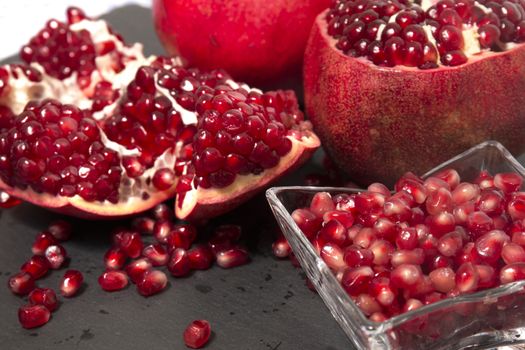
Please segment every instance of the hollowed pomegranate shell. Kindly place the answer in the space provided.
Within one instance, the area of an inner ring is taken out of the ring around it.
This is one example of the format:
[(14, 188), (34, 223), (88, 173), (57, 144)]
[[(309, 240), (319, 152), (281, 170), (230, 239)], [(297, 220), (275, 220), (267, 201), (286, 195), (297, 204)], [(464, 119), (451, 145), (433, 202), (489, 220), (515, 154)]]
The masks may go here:
[(523, 138), (525, 131), (525, 93), (525, 44), (517, 44), (511, 49), (501, 52), (488, 51), (469, 57), (468, 63), (455, 67), (441, 66), (435, 69), (424, 70), (402, 66), (388, 67), (376, 66), (365, 58), (348, 57), (335, 47), (337, 41), (327, 34), (326, 11), (318, 15), (312, 29), (305, 54), (304, 67), (304, 82), (306, 111), (326, 149), (340, 168), (346, 170), (357, 182), (366, 183), (381, 181), (391, 185), (393, 181), (407, 171), (423, 173), (461, 151), (487, 139), (494, 139), (503, 143), (511, 152), (518, 154), (525, 149)]

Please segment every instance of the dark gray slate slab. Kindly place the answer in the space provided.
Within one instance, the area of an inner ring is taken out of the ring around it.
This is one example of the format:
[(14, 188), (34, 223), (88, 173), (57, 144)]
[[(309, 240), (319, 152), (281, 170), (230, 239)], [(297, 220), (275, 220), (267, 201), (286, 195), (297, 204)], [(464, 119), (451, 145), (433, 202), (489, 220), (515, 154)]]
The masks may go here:
[[(31, 254), (30, 247), (36, 233), (45, 228), (49, 221), (60, 216), (27, 204), (0, 213), (0, 349), (40, 349), (184, 349), (181, 335), (186, 325), (193, 319), (204, 318), (210, 321), (214, 330), (213, 339), (205, 349), (266, 350), (334, 350), (351, 349), (350, 344), (317, 295), (305, 287), (301, 272), (286, 261), (277, 261), (271, 256), (270, 248), (275, 223), (268, 210), (264, 198), (260, 196), (228, 216), (211, 223), (208, 228), (220, 221), (243, 223), (250, 238), (247, 242), (254, 260), (250, 265), (227, 271), (216, 267), (208, 271), (196, 273), (185, 279), (170, 279), (170, 288), (160, 295), (146, 299), (138, 295), (132, 286), (121, 292), (111, 294), (102, 292), (96, 281), (102, 270), (102, 257), (110, 244), (109, 231), (120, 223), (75, 221), (75, 237), (64, 246), (73, 258), (70, 267), (84, 271), (87, 286), (80, 296), (63, 302), (50, 323), (36, 330), (23, 330), (17, 322), (17, 310), (24, 300), (11, 294), (5, 286), (8, 279)], [(138, 7), (126, 7), (107, 14), (106, 19), (130, 41), (144, 42), (147, 53), (163, 53), (153, 31), (149, 10)], [(54, 273), (39, 282), (41, 286), (56, 288), (64, 270)], [(286, 179), (287, 184), (295, 179)], [(245, 224), (238, 218), (245, 218)]]

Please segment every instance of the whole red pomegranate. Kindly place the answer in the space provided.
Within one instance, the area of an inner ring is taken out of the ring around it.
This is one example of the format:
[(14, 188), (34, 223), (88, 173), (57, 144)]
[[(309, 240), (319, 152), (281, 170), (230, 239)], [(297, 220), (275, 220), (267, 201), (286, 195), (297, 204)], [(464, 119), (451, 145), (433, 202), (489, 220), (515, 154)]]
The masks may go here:
[(129, 45), (103, 21), (88, 18), (78, 8), (68, 10), (68, 22), (51, 20), (20, 51), (23, 64), (12, 64), (0, 67), (0, 190), (14, 197), (65, 213), (85, 217), (121, 217), (144, 211), (169, 198), (176, 197), (176, 215), (182, 219), (201, 219), (221, 214), (238, 205), (273, 181), (305, 161), (319, 145), (319, 140), (311, 130), (311, 124), (305, 120), (292, 91), (265, 92), (234, 81), (222, 70), (207, 71), (184, 67), (177, 57), (144, 57), (140, 44)]
[(386, 1), (366, 0), (338, 0), (327, 10), (318, 16), (311, 33), (305, 55), (304, 78), (306, 110), (325, 146), (337, 164), (361, 182), (383, 181), (390, 184), (405, 171), (412, 170), (422, 173), (463, 150), (486, 139), (496, 139), (505, 144), (513, 153), (525, 150), (523, 138), (525, 131), (525, 46), (525, 2), (521, 0), (501, 1), (442, 0), (437, 2), (422, 2), (423, 7), (411, 2), (391, 0)]
[(161, 40), (169, 53), (180, 55), (183, 60), (196, 67), (209, 69), (220, 68), (226, 69), (235, 78), (250, 82), (268, 82), (287, 75), (299, 72), (309, 31), (316, 15), (331, 4), (331, 0), (275, 0), (271, 1), (259, 0), (153, 0), (153, 15), (155, 26)]

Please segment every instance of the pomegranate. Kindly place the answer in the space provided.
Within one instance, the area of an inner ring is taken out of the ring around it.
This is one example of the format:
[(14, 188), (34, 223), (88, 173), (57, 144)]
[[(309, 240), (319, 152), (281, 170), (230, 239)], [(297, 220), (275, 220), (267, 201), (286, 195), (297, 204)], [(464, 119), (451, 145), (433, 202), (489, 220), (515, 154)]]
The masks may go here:
[(290, 91), (264, 92), (234, 81), (222, 70), (206, 71), (183, 67), (178, 58), (144, 57), (140, 44), (129, 45), (102, 20), (88, 19), (79, 9), (70, 9), (67, 24), (53, 19), (21, 49), (20, 56), (25, 63), (0, 66), (0, 190), (23, 200), (64, 213), (89, 218), (104, 218), (128, 216), (146, 210), (171, 197), (176, 196), (176, 213), (179, 218), (194, 220), (219, 215), (238, 205), (274, 180), (303, 163), (320, 144), (299, 108), (294, 93)]
[[(522, 136), (525, 131), (525, 115), (522, 108), (525, 98), (521, 92), (525, 87), (525, 46), (525, 5), (520, 1), (459, 0), (417, 1), (336, 0), (330, 8), (318, 16), (312, 29), (305, 54), (304, 81), (306, 110), (327, 151), (338, 165), (361, 183), (379, 181), (390, 184), (408, 169), (421, 173), (450, 158), (465, 149), (487, 139), (497, 139), (518, 154), (525, 149)], [(472, 85), (473, 81), (480, 82), (479, 88)]]
[(39, 327), (45, 324), (50, 320), (51, 314), (50, 310), (43, 305), (26, 305), (19, 308), (18, 315), (19, 321), (23, 328), (30, 329)]
[(208, 342), (211, 335), (211, 328), (209, 322), (205, 320), (195, 320), (187, 326), (183, 334), (183, 338), (186, 346), (193, 349), (198, 349), (204, 347)]
[[(344, 193), (333, 195), (327, 192), (317, 192), (305, 207), (297, 208), (291, 213), (291, 217), (338, 280), (345, 291), (371, 320), (383, 320), (442, 299), (475, 292), (525, 279), (525, 241), (523, 237), (523, 218), (525, 214), (525, 206), (516, 204), (523, 196), (523, 178), (517, 173), (497, 173), (491, 186), (480, 185), (485, 181), (462, 182), (459, 173), (452, 169), (447, 169), (425, 180), (411, 173), (407, 173), (396, 182), (393, 192), (388, 191), (384, 185), (374, 184), (360, 193)], [(464, 207), (466, 202), (471, 202), (471, 211), (464, 220), (457, 220), (454, 214), (457, 208)], [(273, 246), (277, 256), (286, 256), (277, 245), (283, 245), (286, 240), (281, 236)], [(496, 217), (505, 219), (505, 225), (495, 226)], [(413, 211), (419, 211), (420, 219), (413, 221)], [(480, 209), (490, 208), (490, 216)], [(487, 178), (492, 176), (485, 171), (482, 176)], [(221, 263), (219, 254), (217, 264)], [(491, 194), (489, 202), (487, 192)]]
[(307, 1), (297, 0), (252, 1), (240, 0), (219, 1), (193, 0), (155, 0), (152, 7), (155, 26), (160, 39), (169, 54), (178, 54), (187, 62), (200, 68), (223, 68), (228, 70), (235, 78), (251, 82), (264, 82), (273, 81), (286, 75), (299, 73), (309, 31), (316, 15), (330, 5), (330, 0), (311, 0)]

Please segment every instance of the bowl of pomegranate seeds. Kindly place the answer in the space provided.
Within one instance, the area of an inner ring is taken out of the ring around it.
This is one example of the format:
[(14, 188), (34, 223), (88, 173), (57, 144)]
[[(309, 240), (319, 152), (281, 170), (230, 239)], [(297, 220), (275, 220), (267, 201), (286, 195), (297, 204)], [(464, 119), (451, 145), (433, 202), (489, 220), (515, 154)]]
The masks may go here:
[(525, 168), (498, 142), (488, 141), (474, 147), (420, 176), (408, 172), (398, 180), (393, 190), (379, 183), (372, 184), (366, 189), (323, 187), (276, 187), (267, 190), (267, 198), (284, 235), (309, 279), (353, 344), (362, 349), (454, 349), (483, 345), (487, 347), (525, 342), (525, 220)]

